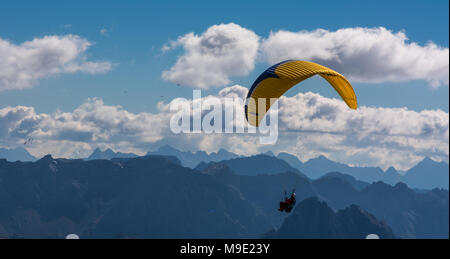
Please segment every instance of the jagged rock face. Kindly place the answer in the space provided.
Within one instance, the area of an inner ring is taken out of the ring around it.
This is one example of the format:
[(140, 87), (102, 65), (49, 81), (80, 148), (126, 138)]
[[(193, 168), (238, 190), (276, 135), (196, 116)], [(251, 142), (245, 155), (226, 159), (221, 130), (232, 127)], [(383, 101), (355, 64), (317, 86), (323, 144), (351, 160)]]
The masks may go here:
[(377, 218), (386, 222), (392, 229), (395, 235), (400, 238), (449, 238), (449, 191), (441, 189), (417, 192), (401, 182), (393, 186), (380, 182), (370, 184), (359, 181), (348, 175), (337, 173), (331, 173), (319, 179), (311, 181), (296, 173), (283, 173), (271, 175), (243, 176), (235, 174), (223, 162), (209, 166), (205, 165), (203, 170), (225, 184), (233, 186), (241, 192), (245, 198), (253, 203), (269, 218), (275, 228), (279, 227), (285, 218), (284, 214), (277, 213), (274, 209), (278, 206), (278, 202), (283, 199), (283, 193), (295, 188), (297, 193), (298, 201), (313, 196), (318, 196), (322, 200), (326, 201), (329, 207), (335, 210), (343, 209), (354, 204), (359, 206)]
[(306, 239), (317, 238), (341, 238), (360, 239), (364, 238), (369, 234), (376, 234), (381, 238), (396, 238), (389, 227), (384, 223), (380, 222), (373, 216), (357, 206), (353, 205), (336, 213), (324, 202), (319, 201), (317, 198), (313, 197), (304, 200), (297, 205), (292, 214), (286, 218), (282, 225), (278, 230), (269, 232), (264, 236), (270, 238), (302, 238)]

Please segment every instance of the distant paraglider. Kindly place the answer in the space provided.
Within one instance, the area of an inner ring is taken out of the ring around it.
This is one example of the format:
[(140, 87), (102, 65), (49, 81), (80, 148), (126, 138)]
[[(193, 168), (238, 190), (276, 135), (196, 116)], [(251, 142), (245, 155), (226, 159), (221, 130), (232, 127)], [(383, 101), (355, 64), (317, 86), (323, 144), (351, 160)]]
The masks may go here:
[[(357, 103), (356, 96), (352, 87), (346, 78), (337, 72), (329, 68), (312, 62), (293, 60), (287, 60), (274, 65), (262, 73), (253, 84), (248, 93), (245, 108), (245, 115), (248, 122), (257, 128), (272, 104), (269, 99), (273, 98), (278, 99), (289, 89), (306, 79), (315, 75), (319, 75), (329, 82), (334, 88), (345, 102), (351, 109), (357, 109)], [(258, 100), (261, 98), (266, 100), (265, 107), (258, 108)]]
[(33, 140), (33, 138), (31, 137), (27, 139), (23, 144), (25, 146), (31, 144), (32, 144)]

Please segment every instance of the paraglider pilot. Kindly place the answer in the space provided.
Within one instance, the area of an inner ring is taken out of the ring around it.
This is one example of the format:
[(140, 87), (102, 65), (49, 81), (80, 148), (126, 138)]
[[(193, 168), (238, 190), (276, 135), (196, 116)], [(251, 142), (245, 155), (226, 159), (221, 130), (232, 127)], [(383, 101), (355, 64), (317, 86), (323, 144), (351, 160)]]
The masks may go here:
[(280, 207), (278, 210), (282, 212), (284, 211), (288, 213), (292, 210), (296, 203), (296, 198), (295, 189), (291, 194), (289, 198), (285, 195), (285, 201), (281, 201), (280, 203)]

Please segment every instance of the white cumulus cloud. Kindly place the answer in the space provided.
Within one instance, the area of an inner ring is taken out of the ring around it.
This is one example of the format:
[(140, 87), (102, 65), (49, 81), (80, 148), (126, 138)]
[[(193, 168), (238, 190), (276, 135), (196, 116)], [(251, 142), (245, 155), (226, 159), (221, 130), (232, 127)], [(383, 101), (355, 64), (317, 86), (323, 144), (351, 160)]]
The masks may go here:
[(24, 42), (18, 45), (4, 39), (0, 39), (0, 91), (14, 89), (21, 89), (33, 87), (37, 80), (48, 77), (64, 73), (71, 73), (80, 72), (92, 74), (103, 73), (109, 71), (112, 67), (112, 63), (104, 61), (98, 62), (88, 61), (86, 55), (86, 51), (93, 44), (87, 40), (76, 35), (66, 35), (64, 36), (47, 36), (40, 38), (36, 38), (30, 41)]
[(230, 77), (235, 76), (242, 76), (246, 75), (253, 70), (259, 47), (259, 36), (252, 31), (233, 23), (210, 26), (205, 32), (200, 35), (189, 33), (183, 36), (163, 47), (162, 51), (167, 51), (180, 45), (184, 50), (183, 55), (179, 57), (175, 65), (168, 70), (163, 72), (162, 77), (167, 80), (180, 85), (196, 87), (197, 88), (208, 89), (212, 87), (223, 86), (230, 83)]
[(262, 52), (265, 60), (272, 64), (288, 59), (298, 59), (316, 62), (334, 69), (356, 82), (365, 82), (374, 83), (416, 80), (427, 80), (431, 86), (436, 87), (449, 84), (449, 49), (430, 42), (424, 45), (409, 41), (404, 32), (394, 32), (382, 27), (377, 28), (347, 28), (331, 31), (320, 29), (312, 31), (304, 31), (294, 32), (281, 30), (272, 33), (261, 45)]
[[(449, 113), (439, 110), (414, 111), (404, 108), (360, 107), (356, 110), (350, 110), (342, 100), (329, 98), (310, 92), (288, 97), (283, 96), (279, 101), (279, 132), (277, 144), (265, 145), (260, 144), (258, 134), (245, 133), (219, 134), (190, 133), (186, 134), (174, 134), (170, 128), (170, 119), (174, 113), (169, 110), (170, 103), (159, 102), (157, 113), (132, 113), (120, 106), (108, 105), (99, 99), (90, 99), (71, 112), (37, 113), (34, 108), (22, 106), (0, 108), (0, 146), (9, 147), (21, 145), (29, 138), (33, 137), (33, 143), (26, 147), (37, 157), (50, 153), (58, 157), (87, 157), (96, 147), (109, 148), (123, 152), (134, 152), (141, 155), (159, 145), (168, 144), (183, 150), (203, 150), (209, 152), (216, 152), (221, 148), (243, 155), (252, 155), (269, 149), (276, 153), (284, 151), (297, 155), (303, 161), (322, 155), (334, 160), (350, 164), (364, 166), (380, 166), (385, 169), (391, 165), (404, 171), (427, 156), (440, 161), (448, 161), (449, 151)], [(204, 96), (204, 101), (232, 97), (245, 98), (247, 88), (236, 85), (222, 89), (217, 95)], [(243, 106), (237, 102), (234, 110), (243, 117)], [(171, 102), (180, 102), (179, 98)], [(233, 107), (226, 107), (229, 112)]]
[(290, 137), (297, 140), (286, 145), (285, 150), (296, 154), (304, 160), (314, 157), (321, 154), (342, 161), (351, 163), (367, 161), (365, 165), (379, 165), (385, 167), (393, 165), (401, 169), (406, 169), (426, 156), (432, 157), (438, 160), (448, 161), (449, 151), (449, 114), (441, 110), (425, 110), (418, 112), (404, 108), (360, 107), (356, 110), (349, 109), (343, 101), (324, 97), (314, 93), (300, 93), (292, 97), (281, 97), (280, 102), (280, 112), (279, 116), (280, 134), (281, 139)]

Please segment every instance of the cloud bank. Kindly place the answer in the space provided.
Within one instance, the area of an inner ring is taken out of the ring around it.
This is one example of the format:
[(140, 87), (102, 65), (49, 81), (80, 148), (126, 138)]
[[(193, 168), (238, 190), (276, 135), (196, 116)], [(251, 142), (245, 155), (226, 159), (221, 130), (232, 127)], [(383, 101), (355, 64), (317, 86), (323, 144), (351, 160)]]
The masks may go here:
[(186, 85), (204, 89), (230, 84), (230, 77), (235, 76), (242, 76), (246, 75), (254, 69), (255, 62), (259, 45), (259, 37), (252, 31), (233, 23), (212, 26), (200, 35), (189, 33), (183, 36), (163, 47), (163, 51), (167, 51), (178, 46), (182, 47), (184, 51), (183, 55), (179, 57), (175, 65), (161, 75), (164, 79), (180, 85)]
[(66, 73), (74, 73), (79, 72), (91, 74), (104, 73), (110, 70), (113, 65), (109, 62), (98, 62), (88, 61), (86, 55), (86, 51), (93, 44), (87, 40), (76, 35), (67, 35), (65, 36), (47, 36), (40, 38), (36, 38), (31, 41), (24, 42), (18, 45), (6, 40), (0, 38), (0, 91), (15, 89), (23, 89), (33, 87), (39, 79)]
[[(213, 86), (221, 86), (229, 84), (232, 76), (248, 74), (254, 67), (255, 61), (261, 61), (271, 65), (287, 59), (298, 59), (316, 62), (336, 70), (354, 82), (376, 83), (409, 81), (414, 80), (426, 80), (431, 87), (437, 87), (449, 84), (449, 49), (437, 45), (432, 42), (422, 45), (408, 40), (405, 32), (394, 32), (383, 27), (375, 28), (347, 28), (331, 31), (320, 29), (312, 31), (304, 31), (294, 32), (282, 30), (273, 32), (259, 44), (259, 37), (252, 32), (235, 24), (214, 25), (201, 35), (197, 36), (191, 33), (185, 35), (165, 46), (163, 50), (167, 51), (177, 46), (183, 46), (184, 53), (170, 70), (163, 72), (163, 78), (178, 84), (207, 89)], [(255, 54), (259, 51), (259, 59)]]
[[(259, 135), (245, 133), (239, 134), (173, 134), (168, 126), (173, 113), (169, 110), (170, 103), (158, 103), (158, 113), (132, 113), (119, 106), (108, 105), (99, 99), (90, 99), (71, 112), (56, 112), (52, 114), (38, 113), (31, 107), (17, 106), (0, 109), (0, 146), (10, 147), (20, 145), (29, 137), (33, 137), (33, 144), (26, 148), (38, 157), (49, 153), (64, 157), (87, 157), (94, 148), (99, 147), (104, 148), (108, 147), (125, 152), (144, 154), (157, 144), (169, 144), (184, 150), (204, 150), (208, 152), (215, 152), (223, 148), (242, 155), (251, 155), (270, 149), (276, 153), (283, 151), (297, 155), (300, 159), (305, 160), (321, 155), (347, 163), (366, 166), (375, 165), (385, 168), (392, 165), (399, 169), (407, 169), (426, 156), (439, 160), (448, 161), (449, 151), (449, 114), (440, 110), (427, 110), (418, 112), (402, 108), (359, 107), (357, 111), (348, 109), (342, 100), (327, 98), (310, 92), (298, 94), (292, 97), (281, 97), (279, 107), (279, 133), (278, 142), (274, 145), (259, 145)], [(205, 98), (245, 97), (247, 89), (237, 85), (223, 89), (216, 95), (205, 96)], [(174, 98), (173, 102), (180, 101)]]

